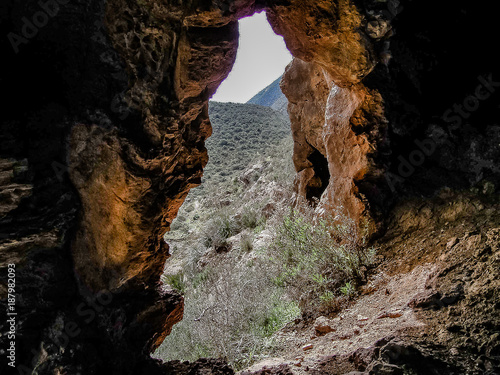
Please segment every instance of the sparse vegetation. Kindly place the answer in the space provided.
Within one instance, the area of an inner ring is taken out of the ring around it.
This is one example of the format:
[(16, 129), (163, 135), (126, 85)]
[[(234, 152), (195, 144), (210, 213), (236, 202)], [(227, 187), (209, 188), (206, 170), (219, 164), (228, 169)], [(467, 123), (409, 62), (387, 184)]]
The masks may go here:
[(237, 369), (247, 366), (271, 352), (277, 343), (272, 334), (301, 313), (297, 303), (288, 296), (285, 289), (273, 283), (273, 271), (265, 251), (258, 252), (256, 240), (262, 231), (269, 227), (267, 220), (276, 202), (290, 196), (294, 172), (291, 156), (292, 145), (288, 120), (270, 109), (254, 105), (249, 106), (232, 104), (212, 103), (210, 108), (214, 132), (207, 145), (211, 160), (205, 171), (203, 188), (194, 190), (185, 203), (166, 238), (173, 248), (172, 262), (167, 265), (164, 281), (185, 294), (184, 320), (176, 325), (156, 354), (163, 359), (195, 360), (201, 357), (225, 357)]
[(184, 293), (185, 289), (184, 276), (185, 275), (181, 272), (176, 274), (170, 275), (164, 275), (163, 278), (163, 282), (167, 283), (168, 284), (173, 288), (182, 293)]
[(333, 314), (345, 303), (343, 296), (352, 297), (356, 291), (355, 286), (361, 280), (365, 267), (371, 265), (374, 259), (374, 252), (365, 250), (363, 240), (359, 238), (356, 229), (351, 221), (343, 217), (322, 217), (317, 215), (314, 210), (305, 204), (301, 204), (299, 209), (292, 209), (284, 216), (276, 231), (276, 236), (270, 249), (279, 270), (278, 275), (275, 280), (276, 284), (287, 287), (293, 298), (299, 301), (302, 312), (305, 317), (313, 317), (319, 313)]
[(192, 192), (192, 196), (200, 196), (213, 187), (220, 187), (225, 190), (232, 180), (239, 177), (241, 173), (249, 164), (265, 154), (265, 150), (276, 147), (283, 139), (290, 136), (290, 127), (288, 117), (267, 107), (251, 104), (226, 103), (210, 102), (209, 113), (213, 128), (213, 135), (206, 141), (206, 146), (209, 151), (210, 160), (204, 171), (203, 184)]
[[(212, 167), (206, 169), (204, 188), (189, 196), (166, 238), (173, 248), (174, 255), (167, 265), (164, 281), (185, 295), (184, 320), (176, 325), (155, 355), (163, 359), (195, 360), (201, 357), (225, 357), (235, 369), (243, 368), (278, 351), (280, 344), (274, 333), (299, 316), (314, 317), (320, 314), (335, 312), (356, 293), (356, 285), (363, 275), (363, 267), (370, 263), (371, 253), (365, 253), (351, 223), (343, 219), (320, 216), (305, 203), (297, 205), (292, 210), (292, 183), (295, 173), (291, 159), (292, 145), (288, 124), (284, 133), (279, 122), (243, 125), (235, 122), (244, 115), (241, 105), (217, 104), (211, 106), (214, 129), (225, 136), (217, 138), (215, 134), (208, 146)], [(251, 106), (248, 113), (264, 113), (257, 106)], [(233, 121), (226, 127), (218, 128), (218, 121)], [(234, 150), (235, 142), (248, 142), (240, 149)]]
[(276, 287), (267, 276), (266, 263), (259, 261), (249, 264), (240, 262), (237, 257), (225, 256), (212, 266), (206, 268), (195, 277), (187, 289), (184, 317), (183, 321), (176, 325), (170, 335), (157, 353), (163, 359), (197, 360), (200, 356), (225, 357), (237, 369), (247, 366), (262, 357), (264, 353), (271, 351), (275, 343), (272, 335), (300, 313), (297, 303), (287, 298), (283, 289)]
[(356, 295), (356, 290), (353, 284), (349, 282), (347, 282), (344, 286), (340, 288), (341, 293), (350, 298)]
[(249, 205), (251, 206), (246, 206), (246, 208), (241, 214), (239, 219), (243, 228), (254, 229), (261, 225), (265, 224), (265, 218), (262, 214), (261, 210), (257, 207)]
[(214, 212), (214, 217), (208, 221), (205, 231), (203, 243), (207, 247), (213, 247), (218, 252), (228, 250), (228, 246), (227, 239), (233, 235), (239, 232), (240, 227), (237, 222), (227, 209), (222, 209), (215, 213)]

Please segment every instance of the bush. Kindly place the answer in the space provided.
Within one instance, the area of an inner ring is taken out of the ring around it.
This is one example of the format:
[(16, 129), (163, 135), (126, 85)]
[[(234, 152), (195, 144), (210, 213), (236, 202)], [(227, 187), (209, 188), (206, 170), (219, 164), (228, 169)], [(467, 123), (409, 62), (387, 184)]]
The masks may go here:
[(179, 274), (169, 275), (163, 275), (164, 282), (169, 285), (173, 288), (182, 293), (186, 292), (185, 291), (186, 286), (184, 282), (184, 274), (182, 273), (177, 273)]
[(265, 218), (262, 214), (261, 210), (253, 206), (247, 206), (244, 210), (240, 216), (240, 223), (243, 228), (254, 229), (260, 225), (263, 225), (265, 222)]
[(355, 287), (349, 282), (347, 282), (344, 286), (340, 288), (341, 293), (350, 298), (354, 297), (357, 293)]
[(239, 265), (236, 259), (227, 257), (225, 261), (204, 270), (186, 289), (185, 298), (186, 302), (183, 320), (174, 326), (171, 333), (157, 351), (155, 355), (164, 360), (176, 359), (194, 361), (201, 357), (225, 357), (237, 371), (250, 365), (272, 351), (274, 343), (272, 335), (290, 321), (297, 317), (300, 313), (297, 303), (286, 299), (281, 288), (275, 287), (268, 276), (269, 272), (264, 262), (257, 261), (251, 266)]
[(207, 224), (204, 235), (204, 245), (207, 247), (213, 247), (217, 251), (226, 251), (228, 246), (227, 239), (230, 237), (240, 232), (240, 227), (236, 220), (226, 211), (220, 210), (213, 213), (213, 217)]
[(253, 250), (253, 236), (247, 233), (244, 233), (241, 238), (240, 241), (240, 247), (241, 251), (245, 252), (249, 252)]
[(319, 219), (310, 208), (302, 207), (302, 211), (292, 210), (283, 217), (282, 221), (276, 230), (276, 237), (271, 250), (276, 266), (280, 269), (275, 280), (276, 284), (288, 288), (293, 298), (299, 301), (304, 317), (326, 313), (335, 313), (342, 305), (343, 295), (351, 297), (355, 294), (357, 285), (363, 277), (364, 266), (369, 266), (374, 260), (374, 250), (365, 250), (363, 246), (363, 240), (356, 235), (357, 231), (352, 222), (344, 218), (339, 222), (338, 218), (324, 217)]
[(273, 304), (263, 311), (262, 315), (258, 319), (256, 324), (254, 325), (253, 329), (256, 334), (262, 337), (269, 337), (271, 336), (285, 325), (300, 315), (300, 309), (298, 305), (295, 301), (288, 301), (284, 300), (279, 296), (275, 296), (272, 300)]

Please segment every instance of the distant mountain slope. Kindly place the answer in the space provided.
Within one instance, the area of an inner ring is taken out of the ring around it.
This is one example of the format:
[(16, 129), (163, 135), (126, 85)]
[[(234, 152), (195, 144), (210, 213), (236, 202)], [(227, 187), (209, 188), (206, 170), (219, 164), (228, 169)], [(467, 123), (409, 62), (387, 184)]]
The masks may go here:
[(276, 80), (257, 94), (246, 103), (251, 104), (255, 104), (270, 107), (275, 110), (284, 114), (287, 115), (287, 107), (288, 103), (287, 99), (280, 89), (280, 83), (282, 76)]
[(289, 117), (268, 107), (252, 104), (229, 103), (209, 102), (209, 115), (213, 129), (213, 135), (206, 141), (209, 157), (209, 162), (204, 171), (203, 182), (210, 184), (226, 184), (260, 154), (265, 154), (268, 149), (273, 147), (285, 138), (291, 135)]
[(238, 370), (270, 355), (275, 345), (269, 345), (271, 335), (300, 315), (299, 303), (289, 299), (285, 289), (276, 282), (282, 265), (270, 262), (272, 241), (281, 222), (281, 215), (290, 212), (288, 205), (293, 193), (292, 185), (295, 174), (292, 158), (293, 144), (288, 118), (270, 108), (251, 104), (241, 104), (209, 102), (209, 113), (213, 127), (213, 134), (206, 143), (210, 160), (204, 171), (204, 181), (201, 186), (191, 190), (165, 237), (172, 255), (165, 265), (162, 281), (183, 293), (186, 302), (182, 322), (176, 325), (153, 356), (166, 361), (177, 360), (194, 362), (200, 358), (217, 358), (223, 356)]

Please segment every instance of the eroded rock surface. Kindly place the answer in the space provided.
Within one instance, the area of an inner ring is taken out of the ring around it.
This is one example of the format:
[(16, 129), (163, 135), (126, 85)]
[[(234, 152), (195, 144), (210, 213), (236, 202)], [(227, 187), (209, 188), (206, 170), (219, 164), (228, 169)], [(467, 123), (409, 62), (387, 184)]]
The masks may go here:
[[(160, 366), (148, 356), (182, 317), (183, 299), (174, 291), (166, 289), (158, 282), (169, 251), (162, 238), (190, 189), (200, 183), (203, 168), (208, 159), (203, 141), (212, 133), (208, 117), (208, 98), (229, 72), (235, 58), (238, 37), (236, 20), (254, 9), (253, 2), (209, 5), (201, 11), (196, 5), (160, 6), (154, 3), (77, 1), (52, 5), (46, 23), (25, 39), (15, 39), (14, 33), (23, 37), (25, 19), (31, 20), (41, 9), (36, 1), (8, 2), (2, 6), (2, 33), (6, 36), (7, 66), (2, 75), (2, 82), (11, 93), (5, 104), (1, 141), (2, 229), (1, 247), (2, 271), (11, 263), (16, 263), (17, 311), (16, 363), (20, 371), (87, 373), (149, 373)], [(6, 308), (7, 289), (2, 287), (2, 304)], [(2, 286), (6, 283), (6, 272), (1, 272)], [(12, 370), (2, 361), (2, 369)], [(8, 327), (3, 320), (2, 331)]]
[[(479, 31), (466, 32), (467, 25), (484, 23), (483, 14), (474, 4), (456, 1), (452, 7), (441, 5), (432, 7), (432, 12), (426, 5), (408, 1), (368, 1), (353, 9), (340, 1), (331, 9), (338, 26), (330, 27), (327, 34), (323, 34), (321, 24), (308, 19), (309, 14), (299, 17), (309, 26), (306, 35), (302, 35), (296, 23), (280, 27), (290, 10), (276, 22), (272, 12), (270, 18), (276, 25), (275, 29), (283, 34), (290, 50), (296, 52), (294, 61), (287, 69), (281, 84), (288, 101), (294, 139), (294, 162), (298, 173), (296, 187), (299, 194), (313, 203), (317, 198), (330, 213), (337, 211), (355, 220), (369, 234), (382, 233), (386, 214), (396, 202), (409, 196), (430, 196), (442, 187), (465, 188), (488, 182), (498, 185), (499, 173), (494, 161), (498, 158), (498, 124), (493, 119), (498, 117), (498, 92), (500, 76), (496, 59), (483, 42)], [(319, 46), (311, 53), (300, 53), (310, 44), (328, 45), (328, 52)], [(331, 35), (308, 41), (307, 35)], [(302, 36), (300, 45), (289, 33)], [(476, 40), (464, 49), (463, 40)], [(338, 41), (342, 47), (342, 52), (336, 50)]]

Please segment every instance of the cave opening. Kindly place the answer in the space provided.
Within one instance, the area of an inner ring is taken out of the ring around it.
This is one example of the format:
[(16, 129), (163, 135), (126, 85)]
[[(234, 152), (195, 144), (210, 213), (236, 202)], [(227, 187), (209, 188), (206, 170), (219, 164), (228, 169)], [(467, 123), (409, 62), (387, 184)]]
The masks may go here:
[(320, 199), (329, 184), (330, 176), (327, 159), (319, 151), (315, 149), (307, 158), (312, 164), (314, 172), (314, 177), (311, 181), (306, 190), (306, 198), (311, 204), (315, 205)]
[(210, 101), (219, 102), (246, 103), (256, 95), (281, 76), (284, 72), (286, 66), (292, 61), (292, 56), (286, 46), (282, 37), (275, 33), (268, 22), (266, 12), (262, 11), (251, 16), (240, 19), (238, 23), (239, 34), (238, 47), (235, 61), (229, 74), (220, 85)]
[(288, 102), (280, 87), (281, 78), (292, 59), (282, 37), (275, 34), (268, 21), (264, 11), (239, 20), (239, 43), (235, 62), (231, 71), (209, 102), (208, 113), (212, 127), (212, 135), (204, 142), (210, 159), (204, 169), (201, 185), (191, 190), (165, 238), (173, 256), (166, 262), (162, 281), (184, 294), (184, 319), (174, 326), (154, 356), (163, 360), (185, 360), (194, 361), (202, 357), (226, 357), (233, 367), (240, 369), (252, 363), (259, 354), (254, 348), (262, 346), (266, 336), (287, 320), (298, 315), (297, 304), (286, 299), (265, 274), (262, 264), (251, 264), (255, 252), (269, 241), (268, 228), (274, 213), (290, 204), (295, 170), (292, 157), (293, 145), (290, 121), (287, 111)]
[(286, 67), (292, 61), (292, 56), (285, 45), (283, 38), (275, 34), (267, 19), (266, 12), (262, 11), (239, 20), (239, 41), (235, 62), (228, 76), (221, 84), (209, 102), (209, 116), (212, 126), (212, 135), (206, 142), (209, 158), (209, 162), (205, 168), (201, 186), (192, 191), (209, 192), (215, 186), (236, 179), (248, 179), (239, 175), (252, 163), (270, 151), (274, 144), (290, 136), (290, 125), (287, 110), (288, 101), (280, 88), (280, 81)]

